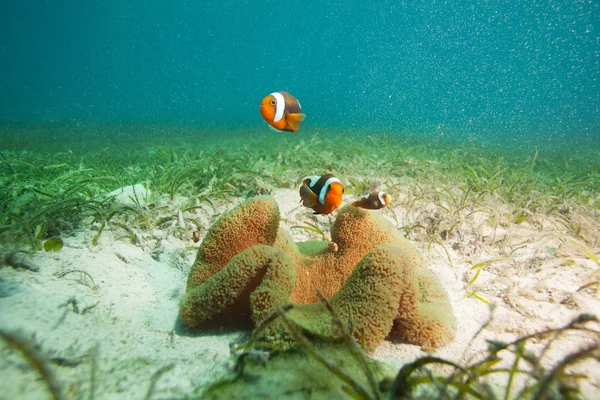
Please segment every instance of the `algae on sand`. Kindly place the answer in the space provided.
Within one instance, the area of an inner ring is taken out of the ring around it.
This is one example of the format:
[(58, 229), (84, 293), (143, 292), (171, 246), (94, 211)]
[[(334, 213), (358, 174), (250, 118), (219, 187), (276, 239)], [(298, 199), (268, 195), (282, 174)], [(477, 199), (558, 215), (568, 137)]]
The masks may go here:
[[(265, 365), (253, 360), (246, 361), (242, 373), (229, 376), (214, 384), (201, 394), (201, 399), (278, 399), (282, 398), (291, 399), (348, 399), (349, 395), (344, 390), (344, 382), (331, 373), (325, 366), (309, 355), (305, 349), (299, 348), (294, 350), (274, 354)], [(341, 368), (361, 385), (368, 386), (367, 377), (360, 363), (352, 354), (345, 343), (333, 343), (313, 342), (316, 351)], [(369, 358), (367, 361), (374, 374), (380, 389), (384, 393), (389, 391), (396, 373), (395, 369), (388, 365)]]

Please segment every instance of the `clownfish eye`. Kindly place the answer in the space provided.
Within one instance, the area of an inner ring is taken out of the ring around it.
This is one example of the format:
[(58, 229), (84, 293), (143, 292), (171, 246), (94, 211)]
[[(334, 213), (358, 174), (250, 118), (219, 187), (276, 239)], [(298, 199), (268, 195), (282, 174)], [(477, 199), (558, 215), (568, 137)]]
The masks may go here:
[(276, 103), (276, 102), (273, 98), (270, 102), (271, 105), (275, 105)]

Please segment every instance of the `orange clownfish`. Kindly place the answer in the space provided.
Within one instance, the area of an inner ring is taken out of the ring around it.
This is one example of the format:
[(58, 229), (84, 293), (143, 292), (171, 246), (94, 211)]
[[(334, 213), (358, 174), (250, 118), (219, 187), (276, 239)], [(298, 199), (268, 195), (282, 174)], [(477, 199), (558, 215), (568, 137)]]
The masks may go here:
[(282, 91), (272, 93), (264, 98), (261, 103), (260, 110), (261, 115), (270, 126), (279, 131), (288, 131), (294, 133), (299, 129), (301, 122), (305, 119), (306, 115), (302, 113), (301, 106), (297, 99), (288, 93)]
[(344, 187), (338, 179), (331, 174), (327, 174), (322, 176), (310, 176), (306, 177), (302, 180), (302, 184), (299, 191), (302, 204), (306, 207), (312, 208), (315, 214), (329, 214), (341, 205), (344, 191)]
[(350, 204), (353, 206), (366, 209), (375, 210), (383, 208), (387, 206), (392, 200), (391, 195), (385, 192), (379, 191), (375, 191)]

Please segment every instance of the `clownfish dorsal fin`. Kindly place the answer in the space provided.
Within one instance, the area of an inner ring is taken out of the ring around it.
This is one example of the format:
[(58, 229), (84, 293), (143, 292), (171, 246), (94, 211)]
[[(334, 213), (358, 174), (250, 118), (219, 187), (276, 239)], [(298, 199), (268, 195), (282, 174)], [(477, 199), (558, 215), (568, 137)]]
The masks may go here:
[(306, 115), (302, 113), (291, 113), (287, 115), (287, 120), (291, 128), (295, 131), (299, 129), (300, 125), (301, 122), (305, 119)]
[(302, 202), (305, 207), (312, 207), (317, 204), (318, 204), (318, 196), (304, 183), (303, 183), (300, 189), (300, 195)]

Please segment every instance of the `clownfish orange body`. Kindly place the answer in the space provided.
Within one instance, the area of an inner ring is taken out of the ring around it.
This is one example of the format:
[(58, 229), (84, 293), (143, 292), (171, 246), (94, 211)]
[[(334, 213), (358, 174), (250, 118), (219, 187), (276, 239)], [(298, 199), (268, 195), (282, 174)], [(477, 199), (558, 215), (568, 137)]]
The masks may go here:
[(385, 192), (379, 191), (375, 191), (350, 204), (353, 206), (366, 209), (375, 210), (383, 208), (387, 206), (391, 201), (391, 195)]
[(315, 214), (329, 214), (339, 207), (342, 202), (344, 187), (340, 181), (336, 177), (331, 174), (327, 174), (322, 176), (309, 176), (303, 179), (302, 184), (299, 191), (302, 204), (306, 207), (312, 208)]
[(265, 97), (261, 102), (260, 111), (261, 115), (270, 126), (279, 131), (288, 131), (294, 133), (299, 129), (301, 122), (305, 119), (306, 115), (302, 113), (300, 104), (296, 98), (289, 93), (281, 91), (282, 92), (274, 92)]

